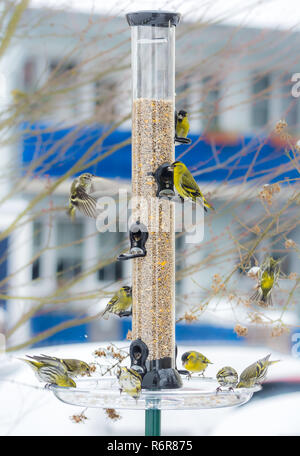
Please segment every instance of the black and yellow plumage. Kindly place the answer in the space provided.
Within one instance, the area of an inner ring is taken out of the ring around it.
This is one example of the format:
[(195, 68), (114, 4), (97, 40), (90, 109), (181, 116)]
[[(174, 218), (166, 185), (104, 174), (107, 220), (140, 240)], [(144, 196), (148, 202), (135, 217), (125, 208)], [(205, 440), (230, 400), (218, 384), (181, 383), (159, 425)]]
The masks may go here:
[(60, 362), (54, 361), (49, 362), (45, 361), (38, 361), (35, 357), (27, 356), (31, 359), (20, 359), (25, 362), (32, 368), (40, 382), (44, 382), (47, 384), (53, 384), (57, 385), (61, 387), (76, 387), (76, 383), (68, 374), (67, 370)]
[(68, 213), (73, 220), (75, 216), (76, 208), (83, 214), (89, 217), (94, 218), (97, 216), (96, 211), (97, 199), (90, 195), (91, 189), (93, 184), (93, 180), (100, 179), (93, 175), (89, 173), (84, 173), (74, 179), (71, 186), (69, 198), (69, 206)]
[(185, 138), (187, 137), (190, 127), (188, 116), (187, 112), (184, 110), (180, 110), (179, 112), (175, 111), (175, 145), (176, 143), (176, 137)]
[(220, 387), (223, 386), (223, 387), (227, 387), (230, 389), (232, 389), (237, 385), (238, 381), (238, 375), (237, 371), (233, 368), (229, 366), (226, 366), (222, 368), (217, 372), (216, 377), (217, 380), (220, 385), (217, 389), (218, 390), (222, 389)]
[(117, 377), (119, 382), (120, 389), (120, 393), (125, 392), (132, 397), (137, 400), (140, 395), (142, 387), (142, 378), (138, 372), (133, 369), (125, 367), (121, 367), (117, 373)]
[(208, 364), (213, 364), (204, 355), (199, 352), (195, 351), (188, 351), (183, 354), (181, 360), (184, 367), (188, 372), (195, 373), (199, 373), (203, 376)]
[(125, 316), (130, 314), (129, 309), (132, 305), (132, 288), (128, 286), (122, 286), (118, 291), (111, 299), (108, 303), (106, 307), (101, 316), (105, 319), (107, 319), (110, 313), (120, 316)]
[(86, 362), (76, 359), (69, 359), (53, 357), (48, 355), (42, 355), (38, 356), (34, 356), (30, 357), (30, 358), (37, 362), (56, 366), (59, 362), (67, 372), (69, 376), (74, 377), (85, 374), (90, 374), (90, 366)]
[(278, 360), (274, 361), (269, 361), (271, 354), (268, 354), (267, 356), (255, 362), (246, 368), (244, 370), (241, 374), (237, 388), (248, 388), (252, 387), (257, 384), (261, 384), (266, 377), (268, 371), (268, 367), (273, 364), (279, 362)]
[(255, 303), (267, 307), (272, 305), (272, 292), (274, 287), (277, 283), (280, 273), (280, 260), (276, 260), (271, 257), (268, 257), (260, 268), (258, 274), (258, 283), (256, 292), (251, 296), (251, 300)]
[(179, 161), (175, 161), (168, 169), (173, 170), (173, 178), (175, 187), (179, 195), (183, 198), (188, 198), (197, 203), (199, 200), (203, 206), (205, 211), (207, 211), (207, 208), (214, 209), (213, 206), (208, 203), (200, 189), (194, 178), (188, 169), (185, 164)]

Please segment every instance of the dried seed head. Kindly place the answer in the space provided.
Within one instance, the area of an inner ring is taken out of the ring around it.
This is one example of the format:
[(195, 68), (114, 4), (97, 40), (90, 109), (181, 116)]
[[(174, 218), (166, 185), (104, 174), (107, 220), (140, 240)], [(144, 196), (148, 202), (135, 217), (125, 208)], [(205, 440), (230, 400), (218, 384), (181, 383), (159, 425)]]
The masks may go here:
[(282, 133), (282, 132), (288, 125), (286, 121), (284, 120), (279, 120), (276, 125), (275, 128), (275, 132), (278, 134)]
[(259, 198), (263, 201), (265, 201), (268, 205), (272, 205), (273, 200), (272, 202), (273, 195), (280, 192), (280, 185), (277, 183), (273, 184), (265, 184), (259, 194)]
[(196, 320), (198, 320), (198, 318), (194, 315), (190, 313), (186, 312), (184, 316), (184, 320), (188, 323), (190, 323)]
[(72, 422), (77, 424), (78, 423), (83, 423), (88, 419), (83, 413), (83, 411), (81, 414), (77, 415), (72, 415), (70, 418)]
[(288, 278), (291, 280), (297, 280), (298, 276), (298, 274), (294, 272), (293, 272), (289, 274)]
[(296, 247), (296, 245), (295, 241), (291, 239), (287, 239), (285, 242), (285, 248), (292, 248)]
[(283, 324), (281, 324), (276, 326), (272, 329), (271, 336), (274, 337), (279, 337), (285, 333), (288, 333), (289, 331), (289, 329)]
[(113, 421), (117, 421), (121, 419), (121, 415), (117, 413), (115, 409), (107, 408), (108, 409), (104, 409), (106, 415), (109, 419)]
[(248, 334), (248, 329), (239, 324), (237, 324), (234, 329), (234, 332), (239, 336), (246, 337)]

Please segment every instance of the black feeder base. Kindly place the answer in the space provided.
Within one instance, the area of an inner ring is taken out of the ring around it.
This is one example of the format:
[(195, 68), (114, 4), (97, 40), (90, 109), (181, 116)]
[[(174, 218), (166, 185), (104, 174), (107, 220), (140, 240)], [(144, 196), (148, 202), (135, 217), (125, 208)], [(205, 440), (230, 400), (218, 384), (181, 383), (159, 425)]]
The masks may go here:
[(173, 368), (168, 368), (164, 369), (155, 369), (151, 371), (146, 373), (143, 378), (142, 384), (142, 388), (151, 390), (162, 389), (174, 389), (182, 387), (182, 380), (177, 370)]
[[(175, 366), (176, 366), (176, 361), (169, 357), (166, 357), (161, 359), (149, 361), (147, 360), (149, 352), (147, 345), (140, 339), (137, 339), (131, 342), (130, 348), (131, 368), (138, 372), (142, 377), (142, 388), (151, 390), (168, 389), (173, 389), (182, 387), (182, 380), (180, 374)], [(177, 345), (176, 347), (176, 357), (177, 355)]]
[(181, 377), (179, 373), (176, 369), (172, 367), (172, 358), (164, 358), (158, 360), (147, 362), (147, 371), (143, 378), (142, 384), (142, 388), (153, 390), (156, 389), (174, 389), (182, 387), (182, 381)]

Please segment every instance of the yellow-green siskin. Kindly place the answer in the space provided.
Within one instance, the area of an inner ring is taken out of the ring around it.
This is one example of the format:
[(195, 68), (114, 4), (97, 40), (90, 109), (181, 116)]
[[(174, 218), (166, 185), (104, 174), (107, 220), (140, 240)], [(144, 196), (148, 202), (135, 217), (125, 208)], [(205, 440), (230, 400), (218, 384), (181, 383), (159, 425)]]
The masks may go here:
[(69, 206), (68, 213), (73, 221), (77, 209), (82, 213), (87, 216), (92, 218), (96, 218), (97, 214), (96, 209), (97, 203), (97, 199), (89, 194), (92, 192), (94, 181), (99, 180), (101, 181), (101, 178), (95, 176), (89, 173), (84, 173), (74, 179), (71, 186), (69, 198)]
[(137, 400), (140, 396), (141, 390), (142, 379), (139, 373), (132, 369), (125, 367), (121, 367), (117, 373), (117, 377), (119, 382), (120, 389), (120, 393), (125, 392), (135, 399)]
[(268, 354), (267, 356), (255, 362), (243, 370), (240, 376), (239, 383), (237, 384), (237, 388), (248, 388), (252, 387), (257, 384), (261, 384), (267, 375), (268, 367), (273, 364), (279, 362), (279, 360), (273, 361), (269, 361), (271, 354)]
[(128, 286), (122, 286), (118, 291), (111, 299), (108, 303), (106, 307), (101, 316), (105, 319), (108, 319), (110, 312), (120, 317), (125, 316), (131, 314), (128, 310), (132, 305), (132, 288)]
[(20, 359), (26, 362), (34, 371), (37, 377), (40, 382), (45, 382), (48, 384), (53, 384), (57, 385), (61, 387), (76, 387), (76, 383), (73, 379), (69, 377), (67, 371), (62, 364), (58, 362), (54, 363), (54, 362), (49, 363), (34, 361), (36, 360)]
[(209, 364), (213, 364), (202, 354), (196, 351), (188, 351), (183, 354), (181, 358), (182, 362), (183, 365), (186, 370), (192, 373), (201, 373), (204, 377), (204, 373), (208, 365)]
[(185, 110), (181, 110), (177, 113), (175, 110), (175, 130), (176, 134), (175, 139), (175, 145), (176, 143), (176, 137), (185, 138), (187, 137), (189, 130), (190, 127), (187, 113)]
[(42, 355), (38, 356), (34, 356), (29, 358), (41, 363), (46, 363), (50, 365), (55, 365), (58, 363), (62, 364), (62, 365), (67, 372), (69, 376), (74, 377), (81, 376), (86, 374), (90, 374), (90, 366), (85, 362), (80, 360), (74, 359), (68, 359), (52, 357), (47, 355)]
[(172, 170), (174, 174), (174, 184), (177, 191), (182, 198), (188, 198), (196, 203), (200, 200), (203, 205), (205, 211), (207, 211), (207, 208), (214, 209), (206, 200), (201, 191), (198, 185), (192, 175), (188, 169), (185, 164), (179, 161), (175, 161), (168, 169)]
[(268, 257), (264, 262), (260, 269), (258, 273), (258, 287), (255, 293), (251, 296), (251, 300), (255, 303), (267, 307), (272, 305), (272, 291), (278, 280), (280, 272), (280, 266), (279, 264), (281, 260), (275, 260), (271, 257)]
[(227, 387), (229, 387), (229, 389), (233, 389), (237, 385), (238, 381), (238, 375), (237, 371), (233, 368), (229, 366), (225, 366), (218, 371), (216, 375), (217, 380), (220, 385), (217, 389), (217, 392), (221, 390), (220, 386)]

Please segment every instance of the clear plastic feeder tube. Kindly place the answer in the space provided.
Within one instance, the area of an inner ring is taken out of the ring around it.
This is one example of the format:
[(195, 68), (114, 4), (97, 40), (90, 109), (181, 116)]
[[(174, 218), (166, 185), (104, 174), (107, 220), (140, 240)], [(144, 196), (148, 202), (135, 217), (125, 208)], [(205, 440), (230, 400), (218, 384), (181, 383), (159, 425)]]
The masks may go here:
[(126, 15), (128, 22), (131, 26), (132, 40), (132, 90), (133, 94), (132, 121), (132, 180), (133, 202), (133, 221), (138, 220), (147, 227), (149, 234), (146, 246), (147, 254), (144, 258), (133, 259), (133, 339), (140, 338), (149, 348), (148, 369), (175, 368), (175, 246), (174, 223), (174, 203), (156, 197), (157, 185), (152, 175), (161, 164), (174, 162), (175, 59), (175, 26), (179, 21), (180, 15), (176, 13), (143, 11)]

